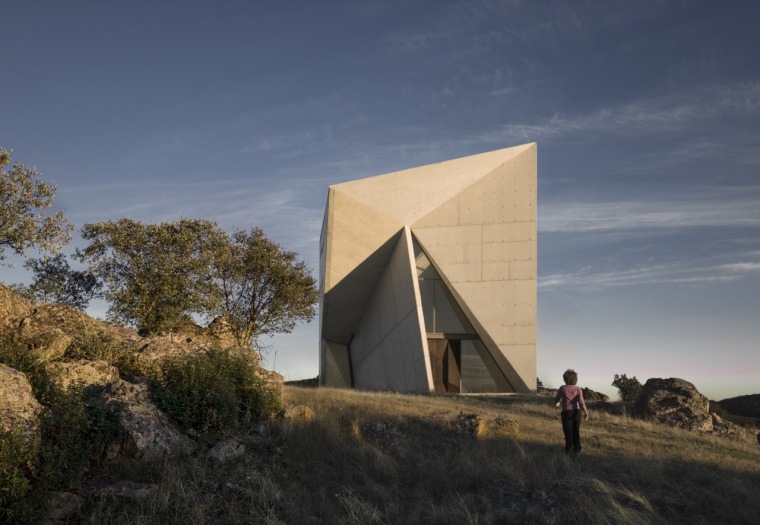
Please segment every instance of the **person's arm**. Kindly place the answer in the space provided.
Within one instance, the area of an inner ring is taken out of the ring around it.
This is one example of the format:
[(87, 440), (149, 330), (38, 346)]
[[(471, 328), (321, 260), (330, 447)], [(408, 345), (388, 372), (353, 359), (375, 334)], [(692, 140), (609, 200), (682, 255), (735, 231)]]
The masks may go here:
[(579, 389), (579, 395), (580, 405), (584, 413), (584, 420), (588, 420), (589, 416), (589, 413), (587, 409), (582, 389)]
[(560, 402), (562, 395), (562, 387), (560, 387), (559, 389), (558, 387), (557, 393), (555, 396), (554, 402), (555, 406), (559, 407), (560, 406)]

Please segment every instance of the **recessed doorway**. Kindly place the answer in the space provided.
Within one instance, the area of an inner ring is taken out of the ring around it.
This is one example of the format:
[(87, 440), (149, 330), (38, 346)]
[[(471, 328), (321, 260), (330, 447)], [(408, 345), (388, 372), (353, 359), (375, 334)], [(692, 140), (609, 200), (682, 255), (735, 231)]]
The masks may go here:
[(428, 339), (428, 345), (435, 392), (440, 393), (460, 393), (461, 389), (461, 345), (459, 340), (437, 339)]

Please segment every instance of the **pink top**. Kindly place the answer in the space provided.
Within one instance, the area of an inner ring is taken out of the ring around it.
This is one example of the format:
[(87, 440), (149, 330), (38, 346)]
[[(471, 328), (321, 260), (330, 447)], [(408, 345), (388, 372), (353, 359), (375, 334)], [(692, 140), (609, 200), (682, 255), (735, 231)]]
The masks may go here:
[(585, 408), (585, 402), (582, 390), (578, 385), (562, 385), (558, 390), (554, 402), (561, 401), (561, 411), (569, 411), (582, 408), (581, 407)]

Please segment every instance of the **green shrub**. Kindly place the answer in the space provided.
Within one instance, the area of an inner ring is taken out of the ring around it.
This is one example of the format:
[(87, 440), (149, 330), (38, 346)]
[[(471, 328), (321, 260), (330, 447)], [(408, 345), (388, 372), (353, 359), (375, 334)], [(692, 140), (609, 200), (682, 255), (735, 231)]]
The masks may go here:
[(119, 436), (116, 415), (103, 406), (98, 389), (91, 387), (86, 389), (80, 384), (64, 389), (49, 378), (43, 365), (16, 339), (5, 337), (0, 342), (0, 362), (24, 373), (31, 384), (34, 397), (45, 407), (40, 418), (38, 439), (31, 443), (18, 433), (0, 431), (0, 523), (35, 523), (45, 511), (45, 495), (47, 491), (75, 488), (83, 481), (90, 466), (102, 457), (107, 445)]
[(34, 517), (34, 509), (39, 505), (40, 491), (33, 486), (32, 481), (38, 450), (38, 443), (30, 441), (17, 431), (7, 431), (0, 429), (0, 523), (22, 523)]
[(72, 360), (77, 359), (84, 359), (93, 361), (98, 360), (106, 361), (110, 365), (115, 366), (122, 377), (135, 376), (143, 377), (151, 374), (153, 370), (150, 365), (139, 362), (135, 349), (129, 342), (119, 341), (102, 328), (82, 325), (77, 332), (71, 344), (66, 351), (65, 357)]
[(222, 434), (234, 431), (247, 431), (254, 423), (267, 419), (282, 408), (279, 392), (268, 387), (262, 378), (258, 376), (254, 365), (243, 356), (230, 354), (227, 350), (213, 350), (209, 352), (168, 361), (163, 364), (159, 375), (153, 377), (153, 396), (160, 407), (176, 420), (188, 435), (195, 437), (209, 430), (214, 430)]

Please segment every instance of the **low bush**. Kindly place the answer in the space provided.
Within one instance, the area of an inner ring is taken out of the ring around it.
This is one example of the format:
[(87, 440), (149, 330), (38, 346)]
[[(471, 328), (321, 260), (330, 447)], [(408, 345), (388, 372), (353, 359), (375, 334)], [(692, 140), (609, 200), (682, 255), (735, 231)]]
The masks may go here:
[(118, 438), (118, 427), (115, 415), (104, 406), (96, 389), (77, 384), (64, 389), (48, 377), (43, 364), (36, 360), (24, 345), (11, 338), (4, 338), (0, 343), (0, 362), (24, 373), (30, 382), (34, 396), (45, 407), (40, 418), (38, 439), (30, 440), (15, 432), (0, 431), (0, 523), (34, 523), (40, 519), (45, 510), (45, 495), (47, 491), (71, 489), (81, 484), (91, 466), (101, 458), (109, 443)]
[(213, 350), (208, 352), (171, 360), (162, 364), (160, 373), (153, 378), (153, 396), (160, 407), (176, 420), (188, 435), (195, 437), (210, 430), (225, 434), (235, 431), (246, 431), (255, 423), (267, 419), (273, 414), (281, 410), (281, 401), (279, 392), (267, 386), (266, 382), (257, 374), (254, 364), (243, 356), (232, 354), (225, 350)]
[(19, 432), (0, 429), (0, 523), (22, 523), (28, 520), (38, 503), (39, 495), (32, 483), (38, 450), (38, 442), (32, 442)]
[(149, 369), (139, 363), (136, 354), (128, 342), (120, 342), (104, 330), (96, 327), (88, 326), (82, 326), (78, 331), (71, 345), (67, 348), (65, 358), (72, 359), (102, 360), (117, 368), (122, 376), (143, 376), (150, 373)]

